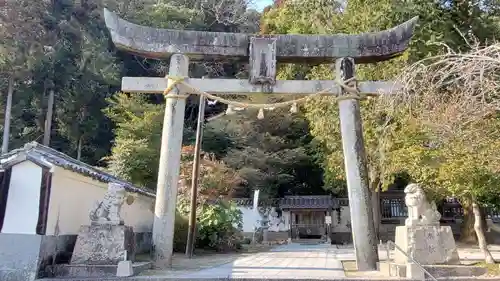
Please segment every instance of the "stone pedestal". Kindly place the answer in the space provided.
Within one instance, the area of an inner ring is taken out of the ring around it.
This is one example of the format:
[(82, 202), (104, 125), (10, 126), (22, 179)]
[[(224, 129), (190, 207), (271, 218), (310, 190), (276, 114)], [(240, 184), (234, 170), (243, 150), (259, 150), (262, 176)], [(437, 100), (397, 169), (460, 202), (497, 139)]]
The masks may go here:
[(71, 264), (100, 265), (117, 265), (120, 261), (129, 260), (133, 260), (135, 255), (134, 234), (132, 227), (121, 225), (99, 224), (95, 224), (88, 226), (81, 226), (71, 260)]
[(265, 227), (262, 227), (262, 231), (263, 237), (262, 243), (264, 243), (264, 244), (269, 242), (269, 231), (267, 226), (263, 226)]
[(133, 276), (133, 265), (131, 261), (120, 261), (118, 264), (116, 276), (119, 277), (128, 277)]
[[(406, 252), (410, 255), (418, 262), (424, 265), (455, 264), (460, 264), (460, 262), (451, 227), (449, 226), (430, 225), (426, 226), (398, 226), (396, 229), (396, 239), (395, 243)], [(396, 249), (394, 261), (397, 264), (402, 264), (411, 263), (411, 261), (403, 254)]]

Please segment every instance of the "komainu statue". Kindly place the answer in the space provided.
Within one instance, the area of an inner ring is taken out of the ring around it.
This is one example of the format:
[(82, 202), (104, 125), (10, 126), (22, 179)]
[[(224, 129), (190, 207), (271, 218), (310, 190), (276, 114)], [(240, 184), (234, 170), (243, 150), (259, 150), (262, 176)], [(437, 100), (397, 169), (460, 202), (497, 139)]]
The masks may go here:
[(109, 183), (107, 192), (104, 196), (103, 200), (96, 202), (95, 207), (90, 211), (89, 216), (92, 224), (102, 224), (123, 225), (124, 223), (120, 215), (121, 207), (123, 203), (126, 196), (126, 191), (123, 186), (116, 183)]
[(425, 226), (430, 225), (439, 225), (439, 221), (441, 217), (441, 215), (437, 210), (435, 202), (430, 202), (428, 201), (422, 188), (418, 184), (412, 183), (407, 186), (404, 191), (406, 195), (405, 198), (405, 203), (408, 209), (408, 217), (405, 223), (406, 226), (416, 226), (421, 225)]

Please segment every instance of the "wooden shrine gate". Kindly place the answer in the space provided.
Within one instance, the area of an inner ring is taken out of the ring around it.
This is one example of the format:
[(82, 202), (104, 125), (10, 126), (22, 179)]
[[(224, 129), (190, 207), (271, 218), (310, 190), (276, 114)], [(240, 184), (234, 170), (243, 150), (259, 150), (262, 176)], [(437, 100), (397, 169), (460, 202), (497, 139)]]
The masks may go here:
[[(175, 214), (186, 96), (191, 93), (203, 95), (209, 98), (229, 102), (213, 95), (264, 93), (286, 95), (338, 95), (341, 130), (352, 225), (353, 239), (356, 255), (358, 270), (375, 270), (378, 257), (376, 236), (373, 223), (365, 153), (359, 104), (359, 98), (363, 95), (372, 95), (388, 93), (396, 86), (390, 82), (355, 82), (355, 63), (373, 63), (391, 59), (405, 51), (413, 34), (417, 18), (385, 31), (355, 35), (274, 35), (259, 36), (248, 34), (158, 29), (138, 25), (125, 21), (112, 12), (104, 10), (105, 20), (113, 41), (119, 49), (149, 58), (163, 59), (170, 58), (169, 74), (164, 78), (143, 78), (123, 77), (122, 90), (126, 92), (147, 93), (164, 93), (167, 99), (162, 135), (153, 238), (156, 266), (161, 267), (171, 266)], [(248, 61), (250, 68), (249, 80), (237, 79), (197, 79), (188, 77), (188, 67), (190, 60), (214, 60), (223, 58), (239, 61)], [(276, 80), (276, 68), (278, 63), (298, 63), (314, 65), (336, 63), (335, 80), (310, 81), (288, 81)], [(242, 105), (256, 108), (260, 105)]]

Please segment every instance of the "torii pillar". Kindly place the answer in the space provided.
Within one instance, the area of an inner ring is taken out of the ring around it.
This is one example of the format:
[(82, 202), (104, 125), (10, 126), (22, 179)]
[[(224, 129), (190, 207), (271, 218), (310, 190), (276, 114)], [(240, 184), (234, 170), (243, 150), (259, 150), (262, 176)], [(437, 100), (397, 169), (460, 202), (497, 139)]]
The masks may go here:
[[(185, 95), (194, 89), (213, 94), (251, 94), (255, 93), (308, 95), (321, 92), (327, 95), (344, 95), (343, 89), (333, 80), (302, 81), (292, 80), (288, 81), (276, 80), (276, 63), (330, 64), (337, 62), (338, 68), (337, 79), (354, 77), (354, 63), (374, 63), (390, 59), (399, 55), (406, 50), (418, 18), (412, 19), (394, 28), (379, 32), (354, 35), (267, 35), (263, 37), (247, 34), (159, 29), (137, 25), (126, 21), (109, 11), (104, 10), (105, 20), (113, 41), (118, 48), (147, 58), (164, 59), (170, 58), (170, 77), (187, 77), (189, 60), (217, 59), (223, 57), (236, 61), (247, 61), (250, 65), (250, 76), (248, 80), (236, 79), (202, 79), (188, 78), (183, 81), (187, 85), (177, 84), (167, 99), (163, 131), (153, 233), (153, 240), (156, 266), (161, 268), (170, 266), (172, 261), (173, 239), (177, 190), (184, 117)], [(358, 100), (354, 98), (346, 98), (339, 102), (341, 129), (350, 204), (351, 220), (358, 270), (375, 270), (378, 259), (377, 244), (368, 185), (366, 158), (362, 134), (361, 120)], [(148, 93), (162, 93), (174, 80), (162, 78), (143, 78), (123, 77), (121, 89), (125, 92)], [(357, 90), (363, 94), (379, 94), (390, 93), (396, 86), (391, 82), (375, 81), (357, 83)]]

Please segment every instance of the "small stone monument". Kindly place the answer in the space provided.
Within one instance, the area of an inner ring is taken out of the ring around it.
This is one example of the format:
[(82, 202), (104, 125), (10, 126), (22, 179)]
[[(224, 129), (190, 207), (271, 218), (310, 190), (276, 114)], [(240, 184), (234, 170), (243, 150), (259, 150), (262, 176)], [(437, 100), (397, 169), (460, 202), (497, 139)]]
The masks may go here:
[(95, 207), (91, 210), (89, 216), (92, 224), (81, 226), (71, 260), (71, 264), (92, 265), (117, 265), (120, 261), (129, 260), (133, 260), (135, 254), (134, 237), (134, 233), (132, 227), (124, 225), (124, 222), (120, 216), (120, 210), (126, 196), (126, 192), (122, 185), (114, 183), (109, 183), (107, 191), (102, 201), (96, 202)]
[(260, 220), (262, 232), (262, 242), (263, 244), (267, 244), (269, 242), (268, 238), (269, 228), (269, 221), (268, 216), (269, 215), (265, 214), (264, 215), (261, 221)]
[[(422, 188), (417, 184), (410, 184), (405, 189), (405, 203), (408, 209), (408, 217), (405, 222), (405, 226), (397, 226), (396, 233), (395, 243), (406, 252), (416, 261), (424, 265), (455, 264), (460, 264), (459, 258), (452, 231), (450, 226), (440, 226), (439, 221), (441, 217), (440, 213), (437, 211), (436, 204), (428, 201)], [(394, 261), (397, 264), (403, 264), (412, 263), (411, 259), (407, 258), (403, 253), (396, 251)]]

